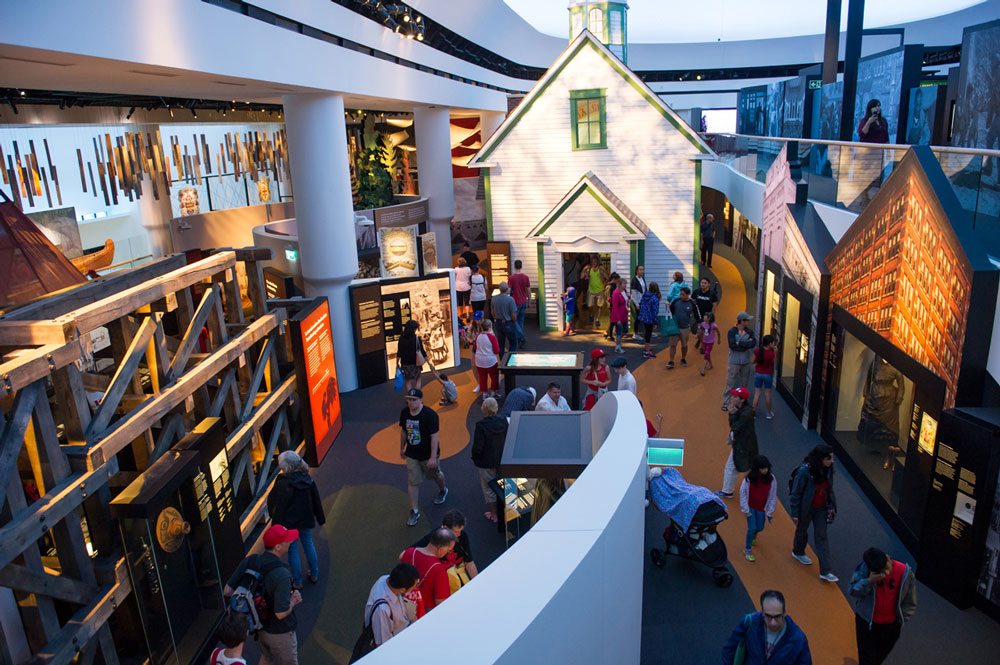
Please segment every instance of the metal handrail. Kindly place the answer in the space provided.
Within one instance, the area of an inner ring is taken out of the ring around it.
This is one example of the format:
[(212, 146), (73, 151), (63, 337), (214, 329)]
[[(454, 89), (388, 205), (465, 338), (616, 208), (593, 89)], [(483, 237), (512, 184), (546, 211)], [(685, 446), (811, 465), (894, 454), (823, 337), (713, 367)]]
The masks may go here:
[[(699, 134), (703, 136), (721, 136), (755, 140), (807, 143), (825, 145), (834, 145), (853, 148), (859, 147), (883, 150), (904, 150), (912, 146), (908, 144), (884, 144), (827, 140), (820, 139), (760, 136), (726, 133), (712, 133), (704, 132)], [(950, 146), (929, 146), (933, 152), (947, 152), (959, 154), (967, 154), (991, 157), (1000, 157), (1000, 150), (966, 148)]]

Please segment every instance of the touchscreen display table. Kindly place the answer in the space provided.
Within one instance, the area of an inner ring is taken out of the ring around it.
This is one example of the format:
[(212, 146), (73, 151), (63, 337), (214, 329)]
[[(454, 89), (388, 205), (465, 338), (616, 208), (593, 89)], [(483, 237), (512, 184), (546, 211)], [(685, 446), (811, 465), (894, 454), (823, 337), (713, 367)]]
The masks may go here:
[[(571, 386), (570, 408), (580, 408), (580, 377), (583, 369), (584, 357), (583, 352), (566, 352), (560, 353), (515, 351), (506, 353), (502, 359), (500, 368), (504, 381), (504, 391), (507, 395), (517, 386), (517, 376), (564, 376), (570, 379)], [(545, 392), (545, 386), (535, 386), (539, 397)]]
[[(559, 478), (577, 478), (593, 457), (593, 443), (589, 411), (569, 412), (513, 412), (505, 441), (500, 468), (501, 476), (507, 478), (515, 477), (538, 478), (554, 477)], [(558, 432), (558, 436), (553, 436), (553, 432)]]

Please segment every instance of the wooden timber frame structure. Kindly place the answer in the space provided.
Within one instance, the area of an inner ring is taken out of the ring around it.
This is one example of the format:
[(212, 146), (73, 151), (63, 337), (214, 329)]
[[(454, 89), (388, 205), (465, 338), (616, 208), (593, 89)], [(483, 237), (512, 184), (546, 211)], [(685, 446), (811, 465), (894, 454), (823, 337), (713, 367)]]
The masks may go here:
[[(114, 626), (135, 624), (133, 608), (131, 583), (119, 530), (107, 507), (111, 499), (204, 418), (221, 417), (225, 423), (228, 457), (244, 543), (254, 538), (266, 516), (265, 497), (278, 470), (274, 458), (280, 450), (300, 448), (295, 380), (285, 345), (286, 308), (270, 308), (265, 299), (260, 262), (271, 258), (270, 248), (217, 250), (188, 266), (185, 255), (173, 255), (63, 291), (0, 316), (0, 497), (0, 614), (8, 618), (0, 627), (0, 665), (13, 665), (15, 645), (27, 646), (38, 662), (118, 665), (121, 661)], [(92, 372), (92, 331), (107, 328), (114, 364), (103, 374)], [(236, 271), (243, 263), (251, 306), (246, 316)], [(104, 393), (96, 408), (87, 391)], [(32, 481), (38, 494), (27, 491)]]

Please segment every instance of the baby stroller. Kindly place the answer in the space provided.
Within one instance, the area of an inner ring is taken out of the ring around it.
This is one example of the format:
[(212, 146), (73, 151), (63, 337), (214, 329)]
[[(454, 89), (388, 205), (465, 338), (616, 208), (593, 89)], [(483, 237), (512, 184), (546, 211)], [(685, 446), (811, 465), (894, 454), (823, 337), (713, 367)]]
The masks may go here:
[(726, 507), (714, 493), (706, 488), (687, 483), (676, 468), (666, 467), (661, 475), (650, 480), (650, 498), (652, 503), (670, 518), (670, 523), (664, 532), (665, 548), (661, 550), (656, 548), (651, 549), (650, 554), (653, 564), (663, 568), (667, 554), (695, 561), (712, 569), (713, 579), (717, 586), (724, 588), (732, 584), (734, 578), (727, 565), (727, 550), (723, 539), (717, 532), (717, 525), (728, 518)]

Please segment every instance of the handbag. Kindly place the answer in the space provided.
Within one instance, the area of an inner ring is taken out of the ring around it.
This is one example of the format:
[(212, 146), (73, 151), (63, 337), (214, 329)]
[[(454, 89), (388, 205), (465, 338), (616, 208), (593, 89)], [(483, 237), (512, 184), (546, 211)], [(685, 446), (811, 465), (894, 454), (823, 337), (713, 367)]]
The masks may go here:
[[(744, 633), (744, 637), (742, 638), (737, 646), (734, 656), (733, 665), (744, 665), (746, 658), (746, 636)], [(749, 630), (751, 618), (752, 614), (746, 614), (743, 621), (745, 633)]]
[(673, 316), (667, 316), (662, 320), (661, 329), (662, 334), (664, 337), (679, 336), (680, 334), (679, 328)]
[(831, 524), (834, 522), (836, 514), (836, 507), (832, 504), (827, 504), (827, 511), (826, 518), (827, 524)]
[(451, 566), (447, 570), (450, 587), (452, 594), (456, 593), (459, 589), (470, 581), (470, 578), (466, 569), (466, 565), (465, 562)]
[(388, 604), (387, 600), (380, 598), (373, 605), (363, 628), (361, 635), (357, 639), (353, 648), (349, 663), (354, 663), (375, 649), (379, 645), (375, 645), (373, 628), (372, 623), (375, 610), (382, 604)]
[(401, 368), (397, 367), (394, 380), (394, 388), (395, 392), (400, 393), (402, 392), (405, 383), (405, 379)]

